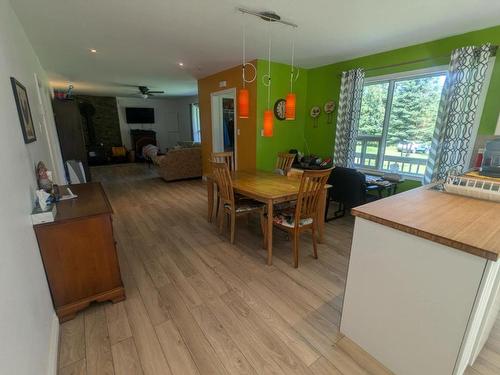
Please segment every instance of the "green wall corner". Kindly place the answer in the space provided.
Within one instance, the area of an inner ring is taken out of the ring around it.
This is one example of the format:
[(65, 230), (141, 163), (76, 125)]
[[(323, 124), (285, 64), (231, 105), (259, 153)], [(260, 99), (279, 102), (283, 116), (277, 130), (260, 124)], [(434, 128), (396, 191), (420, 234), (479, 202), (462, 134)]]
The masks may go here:
[[(293, 86), (297, 99), (296, 121), (280, 121), (275, 118), (273, 137), (267, 138), (260, 135), (263, 125), (263, 114), (267, 107), (267, 88), (263, 83), (263, 76), (267, 74), (268, 66), (266, 60), (257, 60), (257, 85), (256, 168), (263, 170), (273, 170), (278, 152), (293, 149), (329, 158), (333, 153), (340, 85), (340, 75), (342, 71), (360, 67), (368, 69), (425, 59), (425, 61), (416, 63), (368, 71), (366, 77), (379, 76), (449, 64), (449, 56), (454, 49), (469, 45), (479, 45), (489, 42), (496, 45), (500, 44), (500, 25), (494, 27), (449, 37), (434, 41), (397, 49), (310, 69), (300, 68), (300, 76)], [(479, 128), (479, 135), (489, 135), (494, 134), (499, 114), (500, 104), (500, 63), (495, 63), (489, 85)], [(290, 65), (272, 62), (271, 67), (272, 84), (271, 89), (270, 109), (272, 110), (277, 99), (286, 97), (290, 87)], [(335, 101), (336, 107), (332, 120), (329, 124), (323, 110), (324, 103), (331, 100)], [(323, 111), (315, 125), (309, 115), (310, 108), (317, 105)], [(401, 192), (421, 185), (420, 181), (407, 180), (400, 187)]]
[[(293, 149), (304, 150), (304, 122), (306, 109), (306, 98), (307, 90), (308, 70), (300, 68), (299, 76), (293, 87), (297, 99), (296, 116), (296, 120), (291, 121), (285, 120), (281, 121), (274, 117), (274, 126), (273, 137), (266, 138), (261, 135), (261, 131), (263, 128), (263, 113), (268, 108), (267, 99), (267, 88), (263, 83), (263, 77), (268, 73), (268, 63), (264, 60), (257, 60), (257, 124), (256, 129), (257, 133), (256, 168), (262, 170), (273, 170), (276, 162), (277, 153)], [(270, 109), (273, 110), (275, 102), (281, 98), (285, 99), (290, 89), (290, 76), (291, 66), (286, 64), (271, 62), (271, 73), (272, 81), (270, 97)]]

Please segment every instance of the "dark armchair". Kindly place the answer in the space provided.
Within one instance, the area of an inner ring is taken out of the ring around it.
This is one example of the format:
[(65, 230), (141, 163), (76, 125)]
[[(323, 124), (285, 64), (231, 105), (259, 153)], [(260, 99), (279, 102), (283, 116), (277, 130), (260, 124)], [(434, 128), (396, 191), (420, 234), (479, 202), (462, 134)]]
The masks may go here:
[[(354, 169), (341, 167), (335, 167), (331, 173), (327, 183), (333, 186), (328, 191), (326, 211), (325, 212), (325, 221), (327, 221), (344, 216), (346, 211), (352, 208), (367, 203), (366, 183), (366, 179), (364, 174)], [(337, 210), (332, 217), (328, 217), (329, 205), (332, 200), (339, 204)]]

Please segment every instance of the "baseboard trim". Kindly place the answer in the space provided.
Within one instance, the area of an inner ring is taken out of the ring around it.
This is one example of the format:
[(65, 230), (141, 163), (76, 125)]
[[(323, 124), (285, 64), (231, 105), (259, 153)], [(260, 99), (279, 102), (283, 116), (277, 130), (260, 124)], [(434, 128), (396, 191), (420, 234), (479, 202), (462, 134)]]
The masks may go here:
[(51, 335), (49, 345), (49, 358), (47, 370), (47, 375), (57, 375), (58, 365), (58, 357), (59, 335), (59, 331), (60, 327), (59, 320), (56, 314), (54, 312), (51, 325)]

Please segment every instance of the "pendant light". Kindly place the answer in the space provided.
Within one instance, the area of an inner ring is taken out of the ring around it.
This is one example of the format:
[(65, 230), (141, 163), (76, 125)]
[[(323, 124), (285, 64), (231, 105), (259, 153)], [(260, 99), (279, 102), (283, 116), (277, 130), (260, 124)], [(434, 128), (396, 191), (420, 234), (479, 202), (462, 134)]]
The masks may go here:
[(285, 119), (288, 120), (295, 120), (296, 104), (296, 97), (295, 93), (291, 92), (289, 93), (288, 93), (286, 97), (285, 112)]
[(239, 90), (238, 99), (238, 114), (240, 119), (248, 119), (249, 117), (249, 90), (244, 87)]
[(263, 133), (264, 137), (272, 137), (273, 135), (273, 126), (274, 128), (273, 119), (273, 111), (268, 109), (264, 111), (264, 126)]
[[(262, 76), (263, 81), (263, 85), (267, 87), (267, 108), (264, 112), (263, 117), (263, 128), (262, 135), (265, 137), (273, 137), (274, 119), (274, 112), (270, 109), (271, 79), (271, 29), (269, 26), (268, 66), (268, 70), (267, 74)], [(248, 91), (245, 87), (245, 83), (253, 82), (257, 74), (255, 66), (245, 62), (245, 38), (244, 36), (243, 47), (243, 88), (239, 91), (238, 104), (242, 106), (240, 113), (241, 118), (241, 110), (245, 114), (245, 104), (249, 99)], [(252, 15), (269, 22), (269, 25), (274, 22), (283, 24), (297, 29), (298, 25), (283, 19), (277, 14), (273, 12), (267, 11), (258, 12), (243, 8), (237, 8), (237, 10), (243, 14), (247, 14)], [(298, 79), (298, 69), (297, 72), (297, 76), (294, 77), (293, 57), (294, 51), (292, 47), (292, 68), (290, 93), (287, 95), (285, 111), (289, 116), (285, 116), (289, 120), (295, 119), (296, 98), (293, 92), (293, 81)], [(245, 68), (249, 65), (254, 68), (255, 74), (254, 78), (250, 81), (245, 79)]]
[(290, 92), (286, 95), (285, 114), (285, 120), (295, 120), (296, 116), (296, 96), (293, 90), (293, 82), (298, 79), (299, 70), (297, 68), (297, 77), (294, 76), (294, 39), (292, 35), (292, 47), (291, 62), (290, 85)]
[[(245, 23), (243, 23), (243, 43), (242, 66), (242, 87), (238, 93), (238, 115), (240, 119), (248, 119), (250, 110), (250, 99), (249, 90), (245, 87), (247, 83), (253, 82), (256, 78), (256, 69), (254, 65), (246, 62), (246, 30)], [(246, 69), (247, 65), (253, 67), (255, 74), (253, 79), (247, 81), (246, 74)]]
[(264, 112), (263, 133), (263, 137), (273, 137), (274, 120), (274, 116), (273, 112), (270, 108), (271, 79), (271, 33), (269, 27), (269, 33), (268, 56), (268, 70), (267, 74), (263, 76), (263, 80), (264, 80), (263, 84), (267, 87), (267, 108)]

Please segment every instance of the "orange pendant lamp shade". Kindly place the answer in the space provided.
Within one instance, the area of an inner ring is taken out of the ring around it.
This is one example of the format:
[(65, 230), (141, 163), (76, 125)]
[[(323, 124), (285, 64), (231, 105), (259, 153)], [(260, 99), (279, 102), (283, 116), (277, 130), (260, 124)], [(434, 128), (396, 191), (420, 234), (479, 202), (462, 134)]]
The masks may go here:
[(238, 101), (238, 110), (239, 118), (241, 118), (245, 119), (249, 117), (249, 93), (248, 89), (244, 88), (243, 88), (239, 90)]
[(289, 93), (286, 98), (285, 112), (285, 116), (286, 120), (295, 120), (296, 106), (296, 97), (295, 93)]
[(264, 137), (272, 137), (273, 135), (273, 111), (271, 110), (266, 110), (264, 113), (264, 124), (263, 133)]

